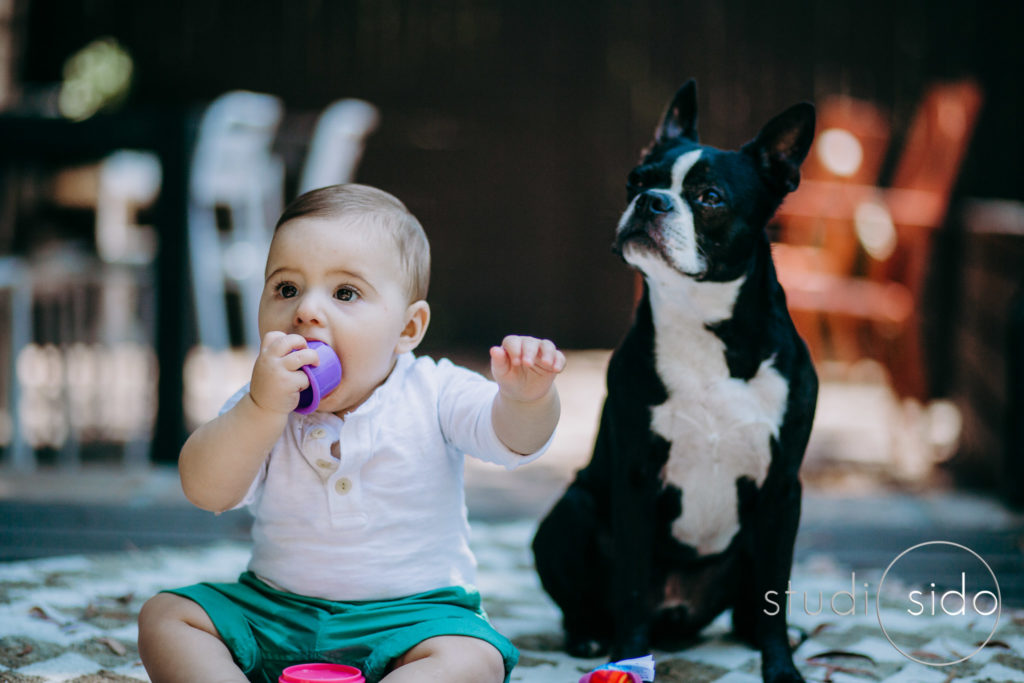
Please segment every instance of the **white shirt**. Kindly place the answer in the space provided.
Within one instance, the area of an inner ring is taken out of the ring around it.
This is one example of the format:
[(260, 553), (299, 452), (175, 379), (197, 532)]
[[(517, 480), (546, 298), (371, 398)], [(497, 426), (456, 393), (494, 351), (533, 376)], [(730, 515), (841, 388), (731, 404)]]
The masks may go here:
[[(539, 457), (551, 441), (531, 456), (518, 455), (503, 445), (494, 432), (490, 410), (498, 385), (445, 359), (438, 362), (408, 353), (401, 355), (387, 380), (358, 408), (343, 419), (329, 413), (293, 414), (240, 507), (248, 504), (254, 516), (253, 534), (254, 546), (249, 569), (273, 585), (297, 594), (339, 601), (391, 599), (448, 586), (475, 584), (476, 561), (468, 546), (469, 532), (463, 486), (464, 453), (513, 469)], [(225, 412), (247, 393), (246, 386), (224, 405)]]

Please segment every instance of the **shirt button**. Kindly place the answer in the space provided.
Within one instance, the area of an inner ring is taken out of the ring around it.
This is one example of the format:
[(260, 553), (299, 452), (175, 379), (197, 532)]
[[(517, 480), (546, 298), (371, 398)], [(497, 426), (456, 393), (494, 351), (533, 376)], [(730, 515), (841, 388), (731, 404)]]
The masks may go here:
[(319, 439), (323, 438), (326, 434), (326, 430), (322, 428), (315, 428), (310, 434), (311, 437), (315, 439)]
[(335, 487), (336, 491), (341, 495), (345, 495), (352, 489), (353, 485), (352, 481), (348, 478), (343, 477), (336, 482)]
[(329, 469), (335, 467), (337, 463), (333, 463), (325, 459), (318, 459), (316, 465), (323, 469)]

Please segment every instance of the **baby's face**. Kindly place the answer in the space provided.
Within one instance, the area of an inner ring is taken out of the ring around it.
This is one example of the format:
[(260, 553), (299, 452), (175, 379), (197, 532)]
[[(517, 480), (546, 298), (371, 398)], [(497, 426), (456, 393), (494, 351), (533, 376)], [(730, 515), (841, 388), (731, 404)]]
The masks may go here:
[(298, 218), (279, 227), (269, 250), (265, 284), (259, 307), (259, 329), (261, 337), (271, 331), (281, 331), (328, 343), (340, 357), (343, 376), (338, 387), (321, 401), (319, 411), (343, 414), (356, 408), (385, 380), (394, 365), (402, 332), (408, 322), (407, 311), (409, 304), (405, 277), (397, 249), (389, 237), (375, 235), (359, 221), (316, 218)]

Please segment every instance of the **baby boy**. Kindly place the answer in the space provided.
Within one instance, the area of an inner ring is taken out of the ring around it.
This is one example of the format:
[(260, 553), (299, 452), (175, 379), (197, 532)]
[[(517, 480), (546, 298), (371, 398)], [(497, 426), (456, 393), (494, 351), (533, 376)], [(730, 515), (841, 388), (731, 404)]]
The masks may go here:
[[(277, 681), (283, 667), (303, 662), (333, 662), (360, 667), (369, 682), (434, 681), (481, 683), (507, 681), (519, 653), (488, 623), (475, 588), (475, 560), (469, 548), (463, 485), (463, 455), (467, 453), (512, 469), (541, 455), (552, 437), (561, 410), (553, 379), (565, 366), (565, 356), (550, 341), (511, 335), (489, 351), (493, 382), (451, 363), (412, 355), (428, 328), (429, 243), (418, 221), (395, 196), (365, 185), (337, 185), (309, 192), (289, 204), (278, 222), (269, 252), (258, 322), (262, 342), (249, 384), (230, 399), (219, 416), (193, 433), (181, 451), (179, 466), (184, 492), (197, 507), (217, 512), (246, 505), (253, 511), (253, 553), (247, 570), (236, 583), (200, 584), (158, 594), (147, 602), (140, 615), (139, 650), (153, 681)], [(343, 379), (310, 416), (292, 412), (309, 381), (301, 366), (317, 363), (317, 353), (306, 346), (313, 339), (330, 345), (340, 357)]]

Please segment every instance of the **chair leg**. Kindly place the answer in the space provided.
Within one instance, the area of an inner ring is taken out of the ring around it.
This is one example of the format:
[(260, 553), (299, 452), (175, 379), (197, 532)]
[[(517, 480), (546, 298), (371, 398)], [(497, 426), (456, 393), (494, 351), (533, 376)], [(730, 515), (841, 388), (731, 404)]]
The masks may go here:
[(916, 315), (909, 318), (903, 325), (894, 338), (888, 340), (885, 361), (891, 375), (894, 389), (900, 397), (911, 397), (926, 403), (929, 397), (920, 329), (920, 319)]
[(229, 348), (229, 336), (224, 308), (225, 294), (220, 242), (212, 207), (190, 206), (189, 211), (189, 245), (192, 287), (200, 343), (208, 348), (222, 350)]
[(79, 435), (79, 426), (74, 404), (73, 367), (74, 362), (84, 362), (84, 359), (76, 359), (73, 351), (75, 343), (84, 345), (88, 340), (84, 323), (87, 316), (87, 292), (81, 288), (72, 288), (68, 299), (62, 304), (69, 308), (61, 314), (61, 341), (59, 345), (62, 371), (62, 404), (67, 432), (58, 456), (61, 466), (68, 469), (77, 469), (81, 464), (81, 453)]
[(8, 371), (9, 388), (8, 393), (11, 432), (9, 446), (8, 461), (14, 470), (25, 472), (34, 470), (36, 465), (34, 452), (25, 440), (21, 425), (20, 409), (21, 405), (20, 387), (17, 370), (17, 363), (20, 352), (28, 346), (32, 337), (32, 323), (31, 308), (32, 302), (31, 283), (27, 271), (19, 268), (15, 274), (14, 286), (11, 291), (11, 328)]
[(243, 339), (247, 347), (252, 350), (258, 350), (260, 342), (257, 323), (258, 319), (259, 303), (263, 289), (262, 282), (250, 279), (239, 283), (244, 319), (242, 323), (244, 331)]
[[(253, 187), (244, 207), (238, 207), (239, 213), (235, 215), (245, 222), (245, 233), (256, 253), (264, 260), (269, 249), (270, 235), (273, 224), (280, 212), (280, 198), (283, 192), (283, 177), (277, 166), (273, 165), (267, 172), (267, 176), (264, 180), (266, 187)], [(258, 311), (264, 285), (262, 268), (257, 266), (252, 273), (238, 283), (244, 320), (242, 320), (243, 342), (249, 349), (258, 349), (260, 341), (258, 331)]]
[(836, 359), (845, 363), (852, 363), (864, 356), (858, 337), (861, 322), (842, 313), (827, 314), (827, 321), (833, 355)]
[(813, 362), (819, 365), (827, 356), (821, 331), (821, 316), (816, 312), (812, 311), (791, 309), (790, 314), (798, 333), (803, 339), (808, 348)]

